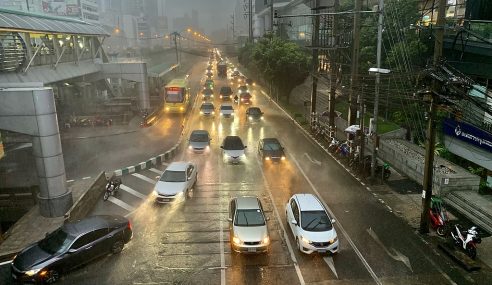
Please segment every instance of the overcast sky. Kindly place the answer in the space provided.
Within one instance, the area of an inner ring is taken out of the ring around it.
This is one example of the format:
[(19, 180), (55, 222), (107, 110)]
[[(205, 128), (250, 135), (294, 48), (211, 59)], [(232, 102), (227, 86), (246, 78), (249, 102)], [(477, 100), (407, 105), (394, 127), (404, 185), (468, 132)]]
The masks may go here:
[(186, 12), (191, 18), (191, 10), (193, 9), (197, 10), (199, 16), (198, 21), (199, 25), (204, 29), (205, 33), (210, 33), (216, 30), (225, 29), (227, 24), (231, 21), (230, 16), (233, 12), (235, 6), (236, 0), (167, 0), (166, 5), (168, 13), (167, 14), (170, 26), (172, 26), (172, 19), (175, 17), (182, 17)]

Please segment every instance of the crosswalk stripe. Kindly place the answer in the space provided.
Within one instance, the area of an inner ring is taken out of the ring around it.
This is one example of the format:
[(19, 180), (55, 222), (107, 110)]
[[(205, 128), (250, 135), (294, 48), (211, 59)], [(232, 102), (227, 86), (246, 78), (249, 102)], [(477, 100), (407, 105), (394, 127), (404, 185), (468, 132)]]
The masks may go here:
[(156, 181), (145, 176), (138, 173), (133, 173), (132, 175), (143, 180), (152, 184), (155, 184), (156, 182)]
[(163, 172), (164, 171), (157, 170), (159, 169), (151, 168), (149, 170), (157, 174), (161, 175)]
[(121, 184), (120, 187), (120, 189), (125, 191), (133, 195), (142, 199), (145, 199), (146, 197), (145, 195), (125, 185)]
[(108, 199), (108, 201), (109, 201), (129, 211), (133, 211), (135, 208), (132, 206), (112, 196), (111, 195)]

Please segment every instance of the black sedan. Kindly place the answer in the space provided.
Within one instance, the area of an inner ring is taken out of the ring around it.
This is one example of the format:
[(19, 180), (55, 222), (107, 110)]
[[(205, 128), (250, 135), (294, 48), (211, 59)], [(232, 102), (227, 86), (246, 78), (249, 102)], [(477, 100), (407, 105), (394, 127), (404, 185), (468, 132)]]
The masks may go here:
[(246, 116), (249, 121), (260, 120), (264, 119), (263, 118), (263, 114), (264, 114), (259, 107), (249, 107), (246, 111)]
[(71, 223), (67, 223), (45, 237), (40, 241), (29, 246), (20, 252), (14, 259), (11, 265), (12, 275), (15, 281), (24, 282), (44, 283), (51, 284), (58, 280), (61, 274), (86, 263), (98, 257), (111, 253), (116, 254), (121, 252), (125, 244), (129, 242), (133, 235), (130, 220), (120, 216), (101, 215), (99, 216), (93, 216)]
[(278, 162), (279, 162), (286, 159), (283, 146), (280, 143), (276, 138), (262, 138), (264, 139), (260, 139), (258, 146), (258, 153), (261, 157), (263, 162), (267, 161)]

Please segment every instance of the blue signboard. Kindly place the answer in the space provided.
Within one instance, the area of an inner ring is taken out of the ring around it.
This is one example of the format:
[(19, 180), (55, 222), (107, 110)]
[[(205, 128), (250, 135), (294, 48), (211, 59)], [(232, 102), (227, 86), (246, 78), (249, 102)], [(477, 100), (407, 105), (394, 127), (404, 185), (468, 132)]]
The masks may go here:
[(464, 122), (460, 122), (450, 119), (445, 119), (443, 122), (443, 133), (451, 137), (456, 138), (480, 148), (489, 152), (492, 152), (492, 134)]

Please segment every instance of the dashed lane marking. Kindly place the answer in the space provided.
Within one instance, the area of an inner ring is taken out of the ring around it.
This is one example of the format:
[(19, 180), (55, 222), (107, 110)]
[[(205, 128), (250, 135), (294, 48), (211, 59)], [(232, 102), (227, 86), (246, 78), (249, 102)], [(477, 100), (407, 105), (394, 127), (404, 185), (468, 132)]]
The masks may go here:
[(145, 199), (146, 197), (147, 196), (143, 194), (123, 184), (121, 184), (120, 187), (120, 189), (124, 191), (142, 199)]
[(163, 171), (157, 170), (159, 169), (151, 168), (149, 170), (157, 174), (162, 175)]
[(132, 176), (134, 176), (143, 180), (152, 184), (155, 184), (156, 182), (156, 181), (141, 174), (137, 173), (132, 173)]
[(92, 178), (90, 177), (83, 177), (82, 179), (84, 180)]
[(125, 209), (125, 210), (132, 211), (136, 208), (112, 196), (111, 195), (108, 199), (108, 201), (109, 201)]
[(65, 181), (68, 183), (70, 183), (76, 181), (72, 179), (70, 180)]

